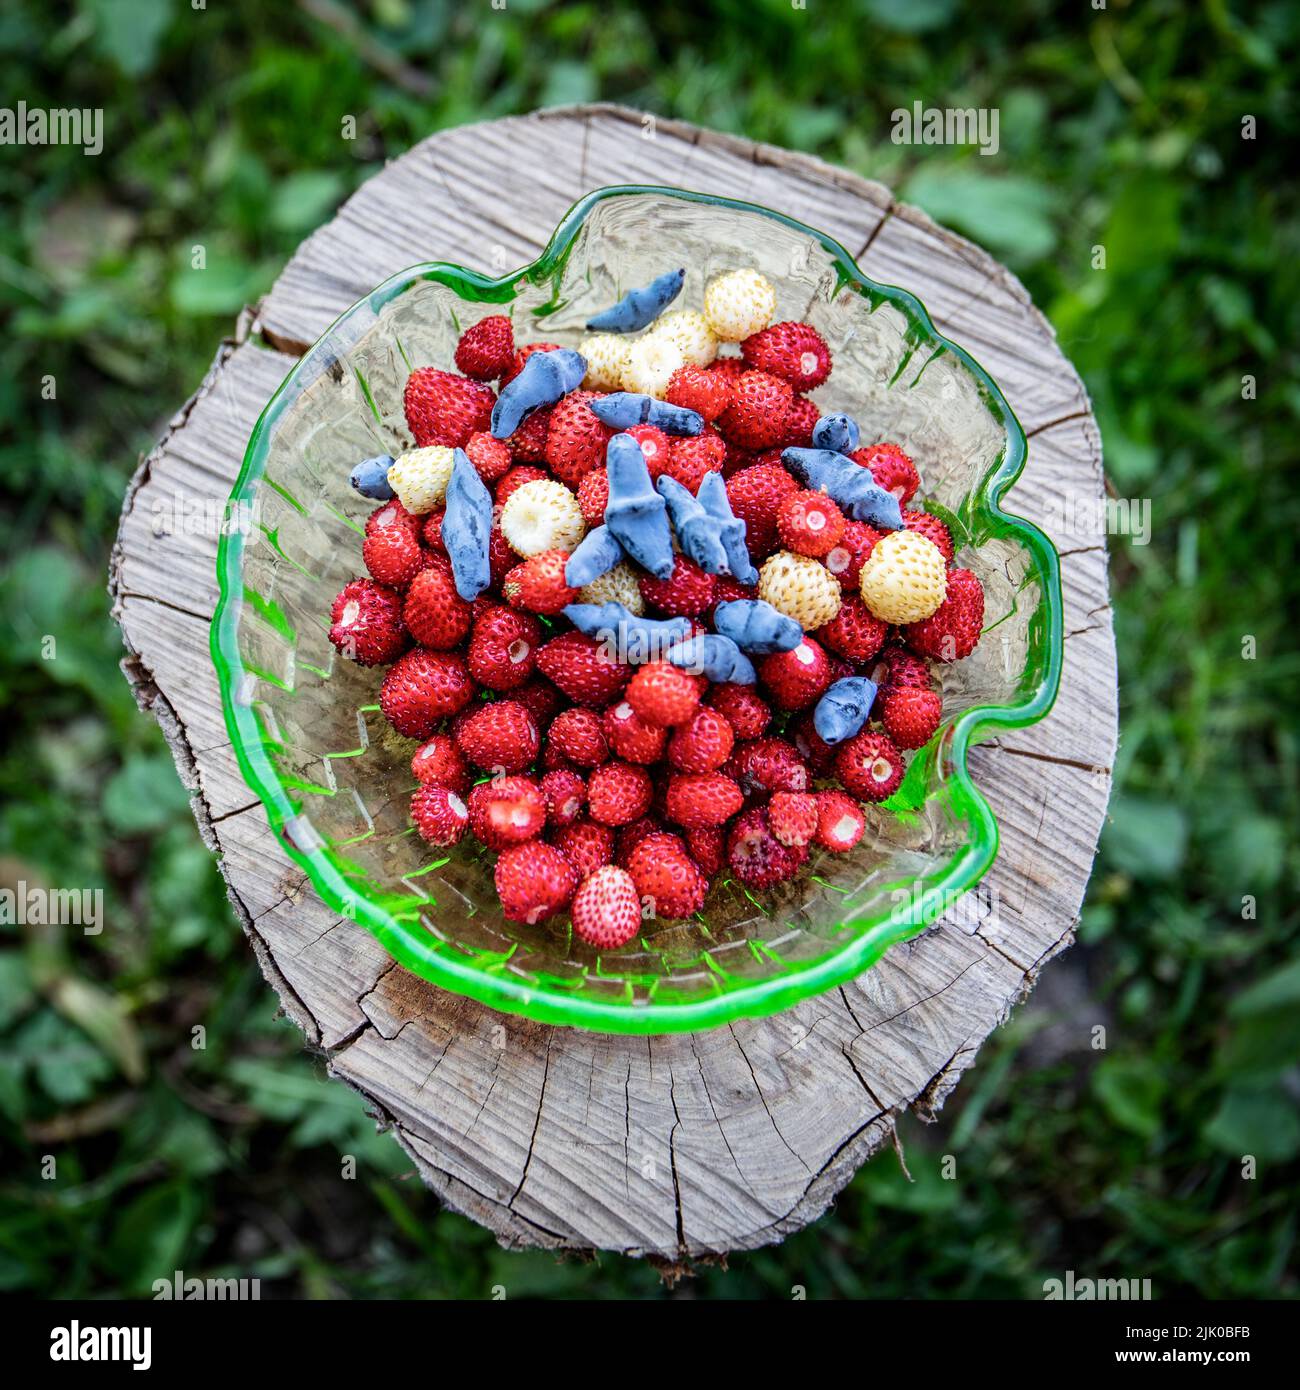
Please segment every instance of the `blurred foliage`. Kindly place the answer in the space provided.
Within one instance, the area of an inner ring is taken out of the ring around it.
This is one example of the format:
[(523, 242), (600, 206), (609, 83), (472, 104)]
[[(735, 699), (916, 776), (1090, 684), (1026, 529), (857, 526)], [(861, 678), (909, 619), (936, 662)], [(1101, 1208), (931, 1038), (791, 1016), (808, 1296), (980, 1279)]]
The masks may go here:
[[(1296, 825), (1295, 603), (1298, 266), (1294, 89), (1300, 12), (1292, 4), (1113, 0), (1105, 9), (1016, 0), (981, 14), (952, 0), (868, 0), (796, 9), (784, 0), (714, 0), (690, 5), (412, 0), (274, 7), (236, 0), (197, 9), (165, 0), (11, 0), (0, 15), (7, 102), (104, 108), (104, 149), (0, 147), (0, 482), (4, 505), (0, 874), (5, 882), (103, 888), (110, 929), (97, 936), (0, 928), (0, 1288), (61, 1295), (141, 1292), (167, 1273), (260, 1276), (265, 1292), (293, 1296), (542, 1295), (656, 1295), (656, 1273), (622, 1258), (581, 1265), (501, 1252), (477, 1226), (438, 1210), (397, 1148), (277, 1021), (152, 722), (134, 710), (102, 586), (121, 496), (136, 459), (195, 385), (237, 310), (265, 290), (292, 248), (384, 161), (437, 128), (561, 101), (607, 98), (811, 151), (889, 184), (1006, 259), (1047, 312), (1093, 394), (1116, 495), (1152, 499), (1152, 544), (1111, 544), (1124, 719), (1113, 810), (1075, 951), (1047, 972), (1035, 1001), (992, 1039), (934, 1130), (904, 1126), (912, 1183), (889, 1153), (870, 1163), (817, 1228), (680, 1286), (684, 1297), (809, 1296), (1041, 1295), (1042, 1278), (1063, 1272), (1149, 1277), (1160, 1295), (1293, 1295), (1300, 1059)], [(914, 103), (999, 108), (1001, 152), (890, 143), (890, 111)], [(209, 252), (204, 277), (183, 273), (195, 243)], [(342, 1153), (358, 1156), (358, 1180), (339, 1181)], [(941, 1154), (957, 1155), (956, 1181), (939, 1177)], [(357, 116), (358, 139), (340, 140), (342, 115)], [(57, 1156), (58, 1181), (41, 1179), (43, 1154)], [(1242, 1180), (1241, 1154), (1257, 1155), (1258, 1176)], [(1107, 1051), (1090, 1050), (1095, 1024), (1107, 1026)]]

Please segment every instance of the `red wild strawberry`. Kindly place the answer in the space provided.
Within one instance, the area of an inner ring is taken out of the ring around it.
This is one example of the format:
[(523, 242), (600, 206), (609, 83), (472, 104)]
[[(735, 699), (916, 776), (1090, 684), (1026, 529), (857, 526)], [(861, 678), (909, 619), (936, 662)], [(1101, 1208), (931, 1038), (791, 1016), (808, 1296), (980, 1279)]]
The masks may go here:
[(443, 556), (448, 553), (442, 539), (442, 526), (445, 516), (445, 507), (440, 507), (423, 517), (422, 534), (423, 543), (429, 549)]
[(855, 847), (861, 840), (865, 830), (865, 818), (860, 806), (845, 793), (837, 790), (827, 790), (817, 794), (818, 820), (815, 841), (819, 846), (832, 852), (843, 853)]
[(508, 500), (518, 488), (529, 482), (547, 479), (548, 475), (543, 469), (526, 464), (516, 464), (498, 481), (494, 494), (494, 510), (498, 516)]
[(468, 791), (470, 779), (469, 770), (454, 740), (448, 734), (435, 734), (418, 749), (411, 762), (412, 772), (418, 782), (442, 786), (463, 795)]
[(929, 690), (933, 679), (927, 662), (901, 646), (891, 645), (884, 650), (871, 674), (882, 692), (892, 688), (912, 687)]
[(869, 469), (874, 481), (887, 492), (892, 492), (903, 508), (909, 503), (919, 487), (919, 475), (911, 458), (895, 443), (883, 442), (855, 450), (849, 455), (854, 461)]
[(663, 833), (663, 826), (654, 816), (646, 815), (626, 825), (619, 827), (616, 835), (614, 857), (613, 861), (621, 867), (627, 868), (632, 852), (647, 836)]
[(558, 615), (566, 605), (578, 602), (579, 591), (565, 583), (564, 572), (569, 556), (567, 551), (554, 549), (540, 552), (513, 566), (504, 577), (501, 593), (512, 607), (550, 616)]
[(667, 750), (668, 761), (680, 771), (690, 773), (707, 773), (720, 768), (730, 755), (735, 741), (734, 731), (725, 716), (716, 709), (708, 706), (698, 707), (688, 720), (675, 728)]
[(586, 784), (576, 772), (560, 769), (547, 772), (541, 779), (541, 788), (547, 811), (549, 824), (556, 826), (571, 824), (581, 816), (586, 799)]
[(750, 367), (781, 378), (789, 383), (797, 393), (809, 391), (824, 383), (831, 371), (832, 363), (830, 350), (821, 334), (809, 324), (795, 321), (776, 322), (745, 339), (740, 345), (744, 360)]
[(784, 739), (769, 737), (737, 745), (732, 756), (724, 766), (723, 771), (738, 781), (746, 792), (761, 794), (780, 792), (803, 792), (808, 789), (809, 779), (808, 768), (793, 745)]
[(577, 872), (565, 857), (551, 845), (538, 841), (508, 848), (501, 853), (494, 871), (495, 884), (506, 920), (536, 924), (562, 911), (569, 903), (578, 884)]
[(376, 530), (392, 526), (400, 526), (406, 528), (414, 539), (420, 539), (424, 518), (409, 512), (399, 499), (395, 498), (382, 504), (369, 514), (365, 524), (365, 535), (369, 538)]
[(471, 435), (465, 446), (465, 452), (485, 484), (492, 484), (505, 475), (514, 461), (512, 452), (507, 443), (485, 432), (477, 432)]
[(641, 905), (634, 880), (624, 869), (610, 865), (598, 869), (579, 884), (571, 905), (571, 916), (574, 932), (580, 939), (599, 950), (613, 950), (628, 944), (639, 934), (641, 923)]
[(746, 542), (755, 564), (773, 548), (777, 535), (777, 518), (784, 500), (799, 491), (799, 484), (781, 465), (765, 464), (741, 469), (727, 480), (726, 491), (733, 514), (746, 524)]
[[(724, 478), (728, 480), (737, 473), (753, 466), (757, 466), (759, 462), (774, 462), (766, 454), (743, 448), (726, 440), (726, 455), (722, 470)], [(779, 465), (779, 451), (775, 462)]]
[(652, 481), (656, 479), (664, 472), (668, 459), (670, 447), (669, 437), (658, 427), (647, 424), (640, 424), (628, 428), (625, 432), (636, 440), (641, 449)]
[(521, 371), (529, 356), (538, 351), (554, 351), (561, 345), (549, 342), (535, 342), (523, 346), (517, 349), (514, 355), (513, 363), (500, 380), (500, 386), (504, 387)]
[(649, 808), (653, 797), (653, 787), (650, 777), (643, 767), (621, 762), (608, 762), (592, 770), (588, 783), (588, 798), (589, 814), (592, 819), (604, 825), (617, 826), (629, 824), (644, 815)]
[(875, 617), (856, 594), (845, 598), (836, 617), (817, 630), (816, 636), (827, 648), (855, 663), (862, 663), (872, 660), (882, 648), (889, 629), (888, 623)]
[(589, 709), (575, 707), (563, 711), (557, 715), (551, 724), (548, 733), (550, 744), (572, 763), (581, 767), (594, 767), (609, 759), (609, 746), (603, 729), (601, 716)]
[(676, 774), (668, 780), (665, 808), (668, 819), (688, 829), (724, 824), (742, 808), (745, 796), (737, 782), (718, 772)]
[(762, 449), (777, 444), (785, 437), (787, 419), (793, 402), (793, 393), (788, 382), (762, 371), (744, 371), (735, 380), (733, 402), (718, 419), (718, 428), (727, 439), (749, 449)]
[(441, 556), (430, 556), (431, 564), (414, 577), (408, 591), (403, 610), (404, 621), (412, 636), (423, 646), (443, 650), (457, 647), (469, 631), (472, 619), (472, 607), (456, 591), (450, 561)]
[(605, 645), (579, 632), (571, 631), (562, 634), (543, 645), (537, 655), (537, 668), (575, 703), (601, 709), (622, 692), (632, 672), (610, 654)]
[(511, 369), (515, 353), (512, 324), (506, 315), (489, 315), (473, 325), (462, 334), (454, 354), (455, 365), (464, 375), (476, 381), (485, 382), (498, 378)]
[(941, 552), (948, 563), (952, 563), (954, 556), (954, 544), (951, 533), (945, 523), (937, 517), (927, 512), (918, 510), (905, 510), (901, 513), (904, 528), (922, 535), (931, 540)]
[(496, 397), (490, 387), (456, 374), (431, 367), (422, 367), (414, 370), (408, 378), (403, 396), (406, 421), (418, 447), (438, 446), (463, 447), (472, 433), (489, 430), (491, 413)]
[(535, 678), (511, 692), (512, 699), (522, 704), (532, 713), (540, 731), (546, 728), (562, 704), (560, 693), (548, 682), (539, 678)]
[(707, 429), (697, 436), (691, 437), (683, 436), (672, 440), (667, 461), (661, 471), (680, 483), (693, 494), (697, 494), (701, 483), (708, 472), (721, 472), (726, 458), (726, 444), (716, 432)]
[(774, 834), (766, 812), (762, 807), (754, 807), (739, 817), (732, 826), (727, 839), (727, 859), (736, 878), (749, 888), (764, 890), (792, 877), (807, 859), (808, 853), (806, 845), (784, 845)]
[(688, 830), (685, 837), (688, 851), (691, 857), (706, 876), (711, 877), (719, 872), (724, 861), (725, 829), (721, 826), (705, 826)]
[(599, 398), (600, 393), (576, 389), (561, 400), (552, 410), (545, 449), (545, 459), (556, 479), (575, 489), (586, 474), (603, 464), (606, 446), (614, 431), (600, 420), (589, 407), (589, 402)]
[(665, 398), (669, 403), (696, 411), (707, 422), (713, 422), (730, 404), (733, 396), (733, 387), (724, 374), (689, 364), (676, 370), (670, 379)]
[[(514, 432), (505, 442), (516, 465), (545, 463), (547, 441), (553, 407), (546, 406), (536, 409), (526, 416)], [(504, 499), (498, 498), (498, 505), (504, 505)], [(537, 476), (546, 477), (545, 472)]]
[(758, 666), (758, 673), (777, 708), (784, 710), (799, 710), (815, 702), (832, 683), (833, 673), (826, 652), (815, 639), (805, 636), (798, 646), (788, 651), (775, 653), (762, 658)]
[(435, 846), (447, 846), (457, 843), (463, 836), (468, 826), (468, 811), (465, 803), (455, 791), (431, 783), (419, 787), (411, 798), (411, 818), (423, 840)]
[(609, 496), (608, 474), (605, 468), (601, 467), (588, 472), (582, 479), (578, 487), (577, 496), (584, 520), (589, 527), (596, 527), (603, 523)]
[(397, 659), (411, 643), (402, 621), (402, 600), (400, 594), (393, 589), (368, 579), (353, 579), (337, 595), (330, 610), (331, 624), (328, 635), (331, 642), (343, 656), (363, 666), (388, 664)]
[(526, 776), (495, 777), (472, 788), (467, 799), (471, 829), (476, 837), (489, 849), (502, 850), (531, 839), (540, 834), (545, 825), (546, 811), (544, 797), (536, 781)]
[(669, 733), (668, 727), (649, 723), (636, 712), (628, 701), (624, 700), (606, 709), (602, 717), (602, 728), (609, 745), (616, 756), (628, 762), (640, 764), (651, 764), (662, 758)]
[(838, 748), (835, 761), (835, 771), (844, 788), (856, 798), (874, 803), (883, 802), (896, 791), (902, 780), (904, 769), (902, 755), (887, 735), (863, 730)]
[(538, 754), (540, 741), (535, 721), (524, 706), (513, 701), (504, 700), (491, 702), (482, 706), (461, 726), (456, 736), (458, 747), (472, 764), (488, 771), (512, 773), (521, 771), (535, 760)]
[(678, 836), (666, 833), (653, 833), (645, 836), (628, 855), (628, 870), (642, 899), (655, 917), (665, 919), (685, 918), (699, 910), (707, 894), (708, 880), (692, 860), (683, 842)]
[(674, 560), (673, 571), (668, 579), (661, 580), (647, 574), (640, 576), (639, 586), (645, 601), (660, 612), (670, 616), (695, 616), (703, 612), (712, 600), (714, 585), (714, 576), (706, 572), (680, 553)]
[(807, 762), (812, 777), (826, 777), (834, 758), (834, 747), (825, 743), (815, 729), (814, 710), (809, 710), (800, 715), (788, 731), (789, 737), (801, 757)]
[(771, 720), (771, 710), (752, 686), (728, 683), (713, 685), (706, 696), (707, 704), (722, 713), (731, 726), (737, 739), (744, 740), (755, 740), (764, 732)]
[(741, 375), (749, 369), (741, 356), (719, 356), (711, 365), (708, 370), (714, 375), (723, 380), (734, 389), (736, 383)]
[(773, 834), (784, 846), (807, 845), (815, 836), (818, 826), (818, 801), (816, 795), (811, 793), (789, 793), (781, 792), (773, 795), (767, 806), (769, 824)]
[(599, 824), (588, 819), (582, 819), (555, 829), (552, 839), (555, 845), (574, 866), (581, 879), (613, 861), (615, 834), (613, 828)]
[(525, 683), (532, 675), (541, 638), (541, 628), (531, 616), (497, 605), (475, 620), (467, 654), (468, 667), (471, 675), (483, 687), (499, 692), (511, 691)]
[(795, 395), (786, 422), (785, 430), (781, 443), (781, 447), (811, 447), (813, 430), (820, 418), (820, 412), (815, 403), (805, 396)]
[(861, 568), (884, 533), (863, 522), (850, 520), (846, 522), (840, 541), (826, 554), (824, 562), (829, 571), (836, 576), (844, 590), (854, 590), (858, 588)]
[(942, 701), (938, 692), (912, 687), (898, 687), (885, 692), (882, 701), (882, 720), (885, 730), (900, 749), (914, 749), (922, 747), (936, 732), (941, 719)]
[(756, 591), (754, 587), (741, 584), (733, 575), (720, 575), (715, 577), (712, 599), (709, 606), (702, 613), (699, 618), (703, 631), (711, 628), (718, 603), (739, 600), (752, 600), (756, 598)]
[(379, 583), (403, 591), (424, 565), (425, 555), (418, 538), (406, 524), (400, 523), (377, 526), (365, 536), (362, 546), (363, 562), (370, 573)]
[(979, 580), (970, 570), (961, 568), (948, 571), (946, 597), (937, 611), (928, 618), (902, 627), (901, 633), (908, 645), (920, 654), (945, 663), (963, 659), (971, 653), (980, 640), (984, 613), (984, 594)]
[(838, 543), (844, 531), (846, 520), (838, 505), (828, 496), (817, 491), (801, 490), (786, 498), (782, 503), (777, 516), (777, 531), (781, 542), (786, 549), (814, 558), (822, 558)]
[(398, 734), (422, 740), (429, 736), (439, 721), (462, 710), (473, 699), (475, 688), (463, 659), (457, 654), (415, 648), (407, 653), (390, 668), (381, 686), (379, 700), (382, 711)]
[(667, 726), (680, 724), (689, 719), (699, 705), (701, 682), (695, 677), (666, 662), (658, 661), (642, 665), (627, 685), (626, 700), (641, 718), (652, 724)]

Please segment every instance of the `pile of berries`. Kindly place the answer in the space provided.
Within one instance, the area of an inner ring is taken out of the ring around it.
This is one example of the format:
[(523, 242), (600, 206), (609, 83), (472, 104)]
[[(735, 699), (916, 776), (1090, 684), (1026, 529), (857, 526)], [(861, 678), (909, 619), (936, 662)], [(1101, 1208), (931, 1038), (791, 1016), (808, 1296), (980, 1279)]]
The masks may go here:
[[(913, 460), (889, 441), (859, 447), (858, 427), (846, 416), (825, 416), (806, 394), (832, 375), (831, 350), (811, 325), (775, 321), (776, 291), (756, 270), (733, 270), (707, 285), (702, 312), (683, 309), (638, 322), (646, 296), (673, 297), (672, 274), (598, 317), (633, 328), (590, 335), (573, 351), (545, 341), (516, 345), (508, 316), (483, 317), (459, 338), (453, 371), (423, 365), (409, 374), (403, 405), (415, 447), (395, 459), (366, 460), (352, 475), (355, 487), (381, 502), (366, 520), (362, 557), (368, 576), (351, 580), (333, 601), (329, 637), (340, 653), (364, 666), (385, 666), (378, 703), (395, 732), (416, 741), (411, 820), (429, 845), (453, 846), (469, 834), (496, 855), (495, 881), (505, 918), (533, 924), (567, 912), (580, 940), (610, 950), (634, 940), (645, 921), (696, 915), (719, 874), (761, 892), (795, 876), (814, 852), (847, 853), (864, 837), (864, 805), (886, 802), (903, 781), (906, 751), (924, 746), (938, 730), (942, 708), (931, 665), (966, 658), (981, 637), (984, 595), (975, 574), (954, 564), (954, 539), (938, 517), (912, 507), (920, 482)], [(696, 497), (710, 473), (727, 521), (740, 522), (752, 569), (695, 563), (680, 523), (668, 570), (654, 575), (625, 553), (585, 586), (569, 584), (569, 557), (605, 522), (614, 471), (605, 467), (611, 439), (622, 433), (637, 441), (654, 492), (675, 495), (667, 477)], [(657, 631), (676, 619), (675, 642), (727, 644), (729, 680), (661, 651), (639, 662), (579, 628), (576, 605), (605, 605)], [(786, 464), (785, 451), (823, 454), (897, 501), (897, 530), (870, 523)], [(492, 507), (480, 534), (455, 509), (457, 463)], [(531, 403), (507, 434), (499, 422), (520, 412), (508, 388), (525, 370), (556, 398)], [(603, 399), (648, 421), (619, 430), (591, 408)], [(723, 603), (764, 622), (725, 624), (714, 616)], [(526, 365), (537, 354), (557, 354), (546, 375)], [(473, 565), (483, 577), (464, 595)]]

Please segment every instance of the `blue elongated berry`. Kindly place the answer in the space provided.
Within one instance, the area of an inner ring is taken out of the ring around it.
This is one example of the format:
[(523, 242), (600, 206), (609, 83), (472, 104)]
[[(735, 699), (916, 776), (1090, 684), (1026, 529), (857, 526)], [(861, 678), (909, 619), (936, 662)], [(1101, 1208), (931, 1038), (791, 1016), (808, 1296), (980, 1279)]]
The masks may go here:
[(708, 471), (698, 488), (697, 499), (714, 521), (727, 558), (729, 573), (742, 584), (751, 585), (758, 583), (758, 573), (752, 563), (746, 544), (746, 529), (744, 521), (734, 517), (726, 491), (725, 482), (720, 472)]
[(887, 530), (902, 530), (901, 510), (898, 498), (874, 483), (869, 470), (836, 451), (827, 449), (785, 448), (781, 459), (809, 488), (825, 492), (853, 519), (870, 523)]
[(833, 683), (822, 696), (815, 707), (813, 721), (815, 731), (827, 745), (835, 745), (857, 734), (866, 723), (877, 692), (877, 684), (866, 677), (847, 677)]
[(570, 556), (565, 567), (565, 581), (570, 587), (583, 588), (624, 560), (625, 554), (622, 547), (606, 525), (590, 530)]
[(454, 451), (452, 473), (446, 491), (446, 508), (441, 530), (442, 540), (450, 556), (456, 591), (464, 600), (473, 601), (490, 583), (489, 543), (493, 510), (492, 497), (478, 472), (462, 448)]
[(614, 305), (598, 314), (587, 322), (587, 330), (616, 333), (636, 332), (653, 322), (659, 315), (679, 294), (684, 282), (685, 268), (663, 273), (647, 286), (629, 291)]
[(692, 625), (686, 618), (654, 619), (635, 616), (625, 606), (616, 602), (601, 604), (570, 604), (562, 610), (578, 630), (604, 643), (612, 658), (624, 664), (637, 665), (662, 658), (664, 653), (677, 646), (691, 633)]
[(662, 401), (648, 395), (626, 392), (615, 392), (589, 402), (589, 408), (603, 423), (612, 428), (625, 430), (639, 424), (650, 424), (670, 434), (682, 436), (696, 436), (702, 431), (703, 419), (699, 412)]
[(605, 512), (605, 525), (628, 555), (657, 578), (665, 579), (671, 576), (674, 562), (671, 533), (665, 501), (652, 486), (644, 456), (635, 438), (624, 432), (611, 437), (605, 454), (610, 497)]
[(656, 489), (665, 500), (680, 549), (688, 558), (706, 572), (715, 575), (729, 572), (727, 554), (720, 537), (718, 525), (690, 491), (675, 479), (665, 474), (657, 480)]
[(813, 428), (811, 436), (812, 444), (815, 448), (831, 450), (846, 455), (858, 446), (860, 435), (859, 427), (853, 418), (845, 414), (832, 414), (821, 417)]
[(587, 369), (585, 359), (573, 349), (562, 348), (531, 353), (520, 372), (502, 390), (493, 408), (490, 427), (492, 435), (499, 439), (509, 438), (527, 416), (539, 408), (553, 404), (581, 384)]
[(731, 639), (717, 634), (701, 634), (690, 637), (667, 652), (668, 663), (694, 674), (701, 674), (710, 681), (753, 685), (757, 680), (757, 672), (749, 659)]
[(386, 454), (365, 459), (354, 466), (349, 477), (350, 484), (360, 495), (377, 500), (390, 500), (396, 495), (387, 478), (388, 472), (394, 462), (394, 457)]
[(717, 603), (714, 612), (714, 627), (719, 634), (728, 637), (747, 653), (768, 654), (792, 650), (801, 644), (804, 634), (801, 625), (763, 600), (736, 600)]

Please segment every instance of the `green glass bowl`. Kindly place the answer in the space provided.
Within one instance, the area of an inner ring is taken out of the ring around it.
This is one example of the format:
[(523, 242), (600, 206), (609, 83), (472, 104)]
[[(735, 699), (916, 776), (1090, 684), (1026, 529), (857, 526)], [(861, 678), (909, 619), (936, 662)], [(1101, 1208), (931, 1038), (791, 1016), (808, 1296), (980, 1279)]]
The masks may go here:
[[(967, 771), (967, 748), (978, 735), (1039, 720), (1054, 700), (1061, 664), (1062, 612), (1056, 551), (1037, 528), (1000, 510), (999, 500), (1024, 466), (1026, 438), (997, 386), (966, 352), (939, 335), (914, 295), (869, 281), (834, 239), (761, 206), (666, 188), (623, 186), (594, 191), (572, 208), (535, 264), (497, 280), (445, 262), (424, 264), (396, 275), (344, 313), (292, 370), (256, 423), (232, 497), (233, 515), (249, 520), (221, 540), (212, 646), (228, 728), (240, 766), (290, 857), (306, 871), (327, 906), (368, 928), (403, 966), (442, 987), (537, 1020), (610, 1032), (650, 1034), (699, 1029), (780, 1010), (864, 971), (890, 946), (918, 934), (987, 871), (997, 852), (997, 822)], [(731, 266), (756, 266), (777, 286), (778, 318), (806, 320), (819, 328), (834, 352), (834, 373), (813, 400), (857, 417), (867, 439), (897, 440), (919, 463), (926, 506), (951, 526), (961, 563), (977, 571), (987, 592), (986, 635), (973, 656), (942, 671), (943, 723), (933, 742), (913, 755), (902, 787), (884, 807), (869, 807), (867, 835), (852, 854), (814, 853), (801, 876), (765, 895), (752, 894), (722, 873), (697, 919), (647, 925), (638, 941), (616, 952), (596, 953), (574, 938), (566, 919), (531, 926), (504, 921), (492, 883), (493, 856), (468, 841), (450, 851), (430, 850), (408, 825), (412, 743), (392, 732), (376, 704), (382, 672), (341, 660), (327, 640), (328, 610), (338, 589), (360, 572), (362, 524), (371, 505), (351, 491), (346, 476), (356, 459), (409, 448), (401, 391), (413, 365), (450, 366), (457, 337), (481, 316), (508, 312), (518, 339), (577, 344), (588, 316), (669, 267), (689, 268), (679, 306), (699, 306), (707, 279)]]

